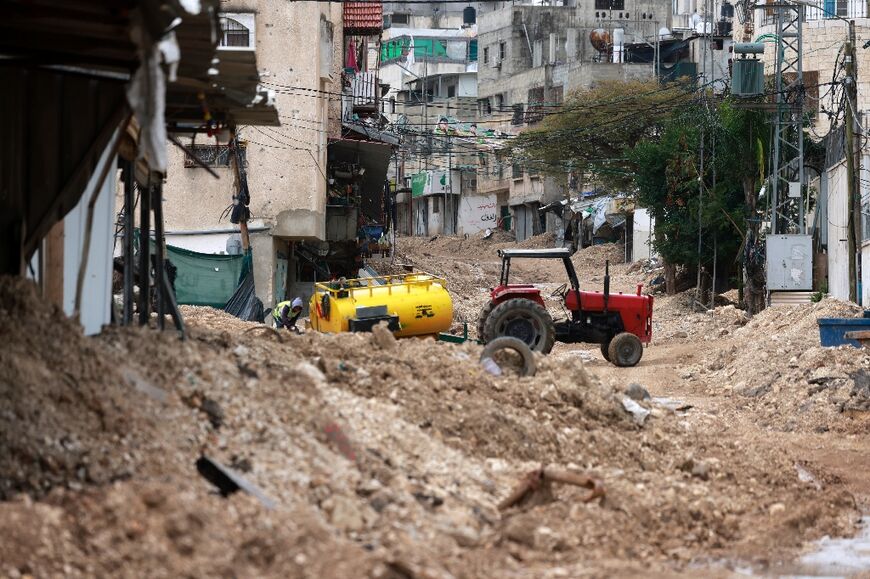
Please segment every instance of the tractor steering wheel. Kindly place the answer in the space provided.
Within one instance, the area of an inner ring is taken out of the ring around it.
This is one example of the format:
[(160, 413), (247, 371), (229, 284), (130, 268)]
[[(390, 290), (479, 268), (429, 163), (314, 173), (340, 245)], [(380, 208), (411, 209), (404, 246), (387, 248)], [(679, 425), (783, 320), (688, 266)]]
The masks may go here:
[(564, 297), (565, 294), (567, 290), (567, 283), (563, 283), (558, 287), (551, 293), (551, 297), (560, 297), (558, 298)]

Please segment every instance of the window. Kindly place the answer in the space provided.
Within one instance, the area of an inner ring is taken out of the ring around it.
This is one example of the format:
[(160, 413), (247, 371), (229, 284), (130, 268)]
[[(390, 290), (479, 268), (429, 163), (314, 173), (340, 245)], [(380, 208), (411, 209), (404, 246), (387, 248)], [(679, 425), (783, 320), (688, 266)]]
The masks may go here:
[(519, 179), (523, 177), (523, 172), (522, 167), (518, 164), (513, 162), (512, 167), (512, 178), (515, 179)]
[(478, 59), (478, 41), (475, 39), (469, 41), (468, 46), (468, 54), (467, 58), (469, 62), (476, 62)]
[(451, 98), (456, 96), (456, 85), (449, 85), (447, 88), (447, 98)]
[(505, 59), (506, 53), (506, 43), (504, 42), (500, 42), (499, 45), (499, 61), (501, 61)]
[(595, 0), (595, 9), (600, 10), (624, 10), (625, 6), (624, 0)]
[(505, 104), (505, 99), (503, 94), (497, 94), (494, 98), (495, 105), (494, 108), (496, 111), (501, 112), (503, 111), (503, 107)]
[(484, 115), (489, 115), (492, 113), (492, 109), (490, 101), (488, 98), (478, 99), (478, 110), (479, 114)]
[(251, 46), (250, 31), (248, 28), (233, 18), (225, 17), (220, 18), (222, 33), (220, 41), (220, 46), (231, 47), (247, 47)]
[(435, 213), (439, 213), (440, 211), (440, 202), (441, 200), (439, 196), (435, 195), (436, 196), (432, 196), (432, 212)]
[(410, 15), (407, 13), (393, 13), (391, 17), (391, 21), (393, 25), (405, 25), (409, 24), (410, 19)]
[(488, 64), (489, 62), (489, 47), (485, 47), (483, 51), (483, 60), (484, 64)]
[[(195, 154), (198, 159), (210, 167), (230, 167), (230, 148), (226, 145), (190, 145), (188, 148)], [(202, 168), (189, 155), (185, 154), (184, 165), (185, 168)]]

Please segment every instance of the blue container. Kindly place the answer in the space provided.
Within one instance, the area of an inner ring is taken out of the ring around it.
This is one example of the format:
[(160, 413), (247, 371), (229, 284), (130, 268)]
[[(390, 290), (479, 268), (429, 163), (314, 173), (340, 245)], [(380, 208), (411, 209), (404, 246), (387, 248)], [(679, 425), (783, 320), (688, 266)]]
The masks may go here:
[(826, 347), (831, 347), (849, 344), (861, 348), (861, 344), (855, 340), (847, 340), (844, 336), (846, 332), (855, 331), (862, 331), (870, 330), (870, 318), (865, 318), (820, 318), (817, 320), (819, 328), (821, 346)]

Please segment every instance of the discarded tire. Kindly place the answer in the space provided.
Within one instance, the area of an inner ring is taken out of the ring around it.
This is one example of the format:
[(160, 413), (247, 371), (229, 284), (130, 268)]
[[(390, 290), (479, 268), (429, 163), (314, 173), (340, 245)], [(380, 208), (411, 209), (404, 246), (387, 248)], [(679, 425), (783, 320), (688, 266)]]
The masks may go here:
[(635, 366), (641, 359), (643, 352), (643, 346), (638, 338), (633, 334), (626, 332), (622, 332), (614, 337), (611, 341), (608, 348), (609, 360), (618, 367), (628, 367)]
[(600, 345), (602, 355), (606, 361), (610, 361), (609, 349), (610, 341), (606, 342), (605, 342)]
[(521, 340), (517, 338), (506, 336), (502, 336), (491, 341), (485, 346), (480, 358), (482, 360), (487, 358), (492, 359), (500, 350), (511, 350), (519, 354), (522, 360), (521, 376), (533, 376), (536, 372), (536, 363), (531, 349)]
[(545, 308), (536, 302), (522, 298), (513, 298), (494, 307), (484, 323), (484, 340), (488, 342), (503, 336), (513, 337), (522, 340), (531, 350), (540, 352), (545, 354), (550, 352), (555, 342), (555, 330), (553, 320)]

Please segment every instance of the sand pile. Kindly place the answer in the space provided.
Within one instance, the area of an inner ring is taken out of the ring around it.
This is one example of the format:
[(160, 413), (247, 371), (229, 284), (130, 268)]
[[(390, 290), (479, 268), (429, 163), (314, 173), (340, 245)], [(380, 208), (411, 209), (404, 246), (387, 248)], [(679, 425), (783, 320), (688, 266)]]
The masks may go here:
[(703, 362), (691, 369), (708, 384), (710, 391), (734, 396), (740, 405), (757, 413), (763, 425), (784, 430), (813, 430), (862, 431), (870, 418), (864, 411), (870, 410), (870, 391), (868, 385), (870, 358), (866, 350), (851, 347), (823, 348), (819, 346), (818, 317), (856, 317), (862, 314), (861, 308), (853, 304), (829, 298), (813, 305), (769, 308), (754, 317), (744, 326), (733, 331), (735, 341), (727, 347), (706, 357)]
[[(0, 340), (5, 345), (0, 351), (0, 465), (0, 498), (6, 498), (19, 491), (39, 497), (58, 485), (76, 489), (88, 484), (103, 484), (128, 477), (139, 471), (159, 472), (173, 468), (173, 461), (161, 459), (156, 453), (167, 441), (192, 437), (192, 431), (176, 419), (185, 414), (182, 408), (167, 409), (159, 400), (166, 398), (166, 392), (156, 390), (147, 375), (122, 368), (120, 361), (93, 340), (83, 337), (80, 327), (58, 310), (40, 299), (32, 283), (16, 278), (1, 277), (0, 282)], [(188, 447), (195, 446), (194, 440), (188, 440)]]
[[(90, 373), (70, 368), (93, 383), (93, 405), (119, 413), (118, 419), (80, 435), (87, 452), (110, 465), (126, 451), (135, 459), (121, 464), (130, 472), (116, 480), (90, 480), (81, 491), (70, 487), (76, 471), (60, 470), (47, 497), (40, 487), (26, 487), (5, 475), (18, 464), (4, 465), (2, 484), (14, 483), (34, 497), (0, 503), (0, 572), (38, 575), (189, 575), (435, 577), (579, 576), (593, 569), (674, 569), (701, 558), (735, 555), (750, 557), (797, 546), (804, 540), (849, 530), (850, 498), (835, 482), (821, 490), (799, 479), (793, 459), (760, 443), (737, 440), (717, 422), (687, 421), (671, 411), (642, 402), (652, 414), (640, 425), (624, 408), (623, 393), (586, 372), (579, 358), (542, 357), (535, 378), (493, 377), (477, 365), (480, 347), (411, 339), (397, 342), (388, 334), (325, 335), (277, 333), (207, 308), (187, 309), (190, 334), (186, 342), (150, 330), (114, 329), (93, 340), (71, 333), (62, 340), (93, 351), (92, 359), (112, 361)], [(604, 501), (582, 502), (587, 490), (557, 485), (551, 500), (502, 512), (497, 507), (523, 475), (544, 463), (601, 476), (608, 492)], [(193, 464), (200, 451), (234, 468), (277, 504), (271, 512), (245, 495), (222, 500), (196, 473)], [(81, 405), (45, 396), (39, 413), (61, 424), (84, 411)], [(56, 348), (46, 341), (6, 356), (4, 366), (15, 367), (25, 355), (45, 360)], [(139, 388), (167, 394), (156, 410), (121, 379), (125, 373), (141, 377)], [(121, 442), (107, 444), (104, 437), (122, 431), (135, 443), (134, 454)], [(27, 386), (53, 392), (63, 380), (49, 375), (43, 385), (33, 380)], [(30, 430), (26, 439), (43, 453), (41, 432)], [(5, 303), (15, 303), (28, 287), (4, 294)], [(5, 313), (2, 326), (9, 336), (12, 314)], [(44, 477), (45, 465), (35, 465), (32, 475)]]
[(585, 271), (590, 270), (600, 270), (602, 276), (604, 275), (605, 261), (609, 260), (611, 265), (621, 264), (625, 262), (625, 248), (623, 244), (619, 243), (607, 243), (605, 244), (595, 245), (585, 248), (579, 250), (572, 256), (572, 260), (576, 269)]

